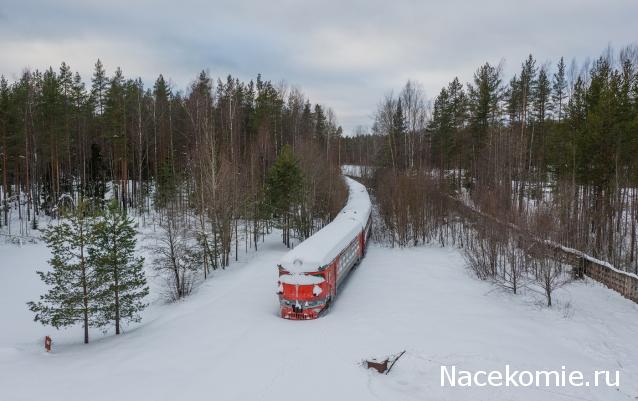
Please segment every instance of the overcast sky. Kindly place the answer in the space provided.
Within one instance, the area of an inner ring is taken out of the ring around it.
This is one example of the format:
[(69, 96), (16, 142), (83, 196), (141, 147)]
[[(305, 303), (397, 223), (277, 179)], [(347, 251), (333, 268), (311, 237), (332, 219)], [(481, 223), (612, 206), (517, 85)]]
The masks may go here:
[(113, 0), (103, 1), (79, 0), (3, 0), (0, 4), (0, 73), (14, 80), (25, 67), (42, 69), (66, 61), (88, 81), (95, 59), (101, 58), (109, 74), (119, 65), (128, 77), (140, 76), (150, 85), (159, 73), (171, 78), (176, 89), (184, 89), (202, 69), (208, 69), (214, 77), (232, 74), (244, 79), (254, 78), (258, 73), (275, 82), (284, 81), (303, 90), (313, 101), (332, 107), (347, 133), (358, 125), (371, 125), (370, 116), (383, 95), (402, 86), (408, 78), (420, 81), (429, 98), (456, 75), (466, 83), (477, 66), (486, 61), (496, 64), (505, 58), (505, 73), (513, 73), (527, 54), (532, 53), (541, 62), (555, 62), (561, 55), (582, 62), (587, 56), (597, 56), (609, 45), (619, 48), (638, 41), (638, 0), (632, 0), (491, 0), (459, 1), (360, 0), (352, 1), (315, 0), (311, 2), (288, 0), (218, 1), (212, 0)]

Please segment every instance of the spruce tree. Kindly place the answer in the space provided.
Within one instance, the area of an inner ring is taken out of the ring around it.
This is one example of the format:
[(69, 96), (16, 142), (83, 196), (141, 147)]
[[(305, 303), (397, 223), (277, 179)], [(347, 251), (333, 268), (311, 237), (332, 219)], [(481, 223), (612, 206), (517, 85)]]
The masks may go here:
[(442, 172), (445, 167), (446, 157), (448, 153), (448, 142), (450, 137), (452, 128), (451, 113), (451, 107), (448, 89), (443, 88), (435, 100), (432, 118), (429, 128), (432, 134), (432, 141), (431, 145), (432, 159), (440, 168)]
[(98, 275), (88, 256), (93, 238), (93, 228), (94, 218), (88, 214), (86, 203), (80, 203), (74, 212), (59, 224), (51, 227), (45, 232), (44, 238), (52, 253), (52, 258), (48, 261), (52, 269), (47, 272), (37, 271), (40, 277), (50, 288), (46, 294), (41, 296), (39, 301), (28, 303), (29, 309), (35, 313), (35, 321), (58, 328), (81, 323), (84, 330), (84, 344), (89, 342), (89, 327), (100, 326), (98, 296), (101, 283)]
[(325, 139), (327, 132), (327, 122), (325, 114), (320, 104), (316, 104), (314, 109), (315, 125), (315, 137), (319, 139)]
[(269, 171), (266, 181), (266, 201), (272, 215), (281, 219), (283, 231), (283, 243), (290, 248), (290, 215), (295, 206), (300, 202), (303, 179), (302, 173), (289, 145), (284, 145), (279, 156)]
[(400, 98), (397, 103), (396, 110), (392, 117), (391, 140), (391, 145), (394, 149), (391, 149), (393, 156), (393, 165), (395, 165), (401, 169), (405, 169), (405, 156), (401, 145), (405, 139), (407, 131), (407, 126), (402, 106), (402, 102)]
[(141, 319), (139, 313), (148, 305), (143, 302), (149, 291), (143, 269), (144, 258), (140, 257), (135, 257), (136, 235), (132, 220), (119, 209), (116, 202), (112, 202), (107, 208), (103, 216), (95, 226), (94, 235), (95, 245), (92, 249), (91, 258), (96, 267), (96, 272), (102, 284), (99, 294), (99, 313), (101, 324), (105, 325), (114, 322), (116, 335), (121, 333), (121, 323), (131, 321), (137, 322)]

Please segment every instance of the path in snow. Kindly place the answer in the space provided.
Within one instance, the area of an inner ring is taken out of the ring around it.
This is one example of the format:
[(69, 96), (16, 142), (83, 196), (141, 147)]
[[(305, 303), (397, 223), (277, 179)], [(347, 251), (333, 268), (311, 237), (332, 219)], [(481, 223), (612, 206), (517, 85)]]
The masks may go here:
[[(33, 299), (42, 289), (33, 270), (41, 267), (48, 254), (41, 244), (18, 248), (2, 245), (0, 251), (7, 256), (0, 269), (0, 400), (94, 401), (103, 400), (374, 400), (631, 400), (638, 396), (637, 305), (592, 282), (573, 284), (557, 294), (560, 306), (552, 310), (539, 307), (529, 298), (500, 293), (487, 283), (476, 280), (464, 269), (462, 256), (455, 249), (431, 247), (402, 250), (371, 247), (366, 258), (348, 281), (329, 314), (315, 321), (287, 321), (277, 317), (276, 263), (285, 252), (277, 234), (272, 234), (257, 254), (218, 273), (187, 300), (169, 305), (154, 302), (141, 325), (119, 337), (110, 336), (83, 346), (79, 327), (53, 334), (56, 352), (49, 354), (42, 352), (41, 335), (52, 331), (33, 322), (24, 302)], [(506, 363), (517, 369), (580, 369), (587, 373), (597, 369), (621, 369), (621, 389), (594, 388), (440, 388), (440, 364), (457, 365), (461, 370), (503, 369)], [(388, 376), (365, 370), (359, 364), (363, 358), (394, 354), (406, 348), (407, 352)]]

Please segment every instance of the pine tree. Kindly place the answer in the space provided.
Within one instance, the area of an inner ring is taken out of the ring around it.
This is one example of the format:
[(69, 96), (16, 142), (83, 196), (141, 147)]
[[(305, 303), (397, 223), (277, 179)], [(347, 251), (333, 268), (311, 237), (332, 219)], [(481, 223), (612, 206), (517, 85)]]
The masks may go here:
[[(532, 98), (533, 114), (537, 127), (537, 129), (531, 131), (529, 164), (536, 162), (541, 166), (544, 165), (544, 159), (546, 151), (545, 146), (545, 121), (547, 117), (547, 111), (551, 106), (550, 102), (551, 92), (551, 84), (546, 69), (543, 67), (539, 69), (537, 79), (533, 82), (532, 91)], [(532, 155), (534, 151), (537, 155), (537, 160), (533, 160)]]
[(95, 69), (94, 74), (92, 79), (91, 98), (94, 104), (96, 113), (99, 115), (103, 115), (105, 104), (105, 99), (108, 86), (108, 79), (106, 75), (106, 72), (101, 61), (98, 59), (95, 65)]
[(61, 94), (61, 104), (62, 143), (60, 153), (60, 158), (62, 167), (58, 173), (60, 182), (61, 188), (57, 188), (57, 191), (71, 193), (73, 189), (72, 186), (72, 179), (63, 175), (64, 170), (73, 164), (71, 153), (72, 140), (71, 137), (71, 106), (73, 86), (73, 75), (71, 69), (68, 64), (62, 62), (58, 74)]
[(562, 121), (563, 113), (564, 115), (563, 107), (563, 103), (565, 102), (567, 86), (567, 82), (565, 74), (565, 66), (564, 59), (562, 56), (557, 67), (557, 72), (553, 74), (552, 91), (552, 95), (553, 107), (556, 114), (558, 123)]
[(80, 203), (74, 213), (70, 215), (68, 219), (48, 229), (43, 237), (52, 253), (52, 257), (49, 261), (52, 270), (47, 272), (38, 271), (41, 280), (50, 287), (49, 291), (40, 297), (40, 301), (28, 303), (29, 309), (35, 313), (35, 321), (58, 328), (81, 323), (84, 330), (84, 344), (89, 342), (89, 327), (97, 327), (101, 325), (99, 301), (100, 278), (89, 259), (89, 254), (93, 237), (93, 230), (94, 218), (88, 214), (86, 203)]
[(532, 101), (535, 121), (539, 123), (543, 123), (547, 117), (547, 110), (551, 107), (549, 102), (551, 94), (551, 85), (545, 68), (540, 68), (538, 74), (538, 78), (534, 82), (532, 89), (533, 100)]
[(501, 72), (500, 67), (494, 67), (487, 62), (475, 72), (474, 77), (473, 84), (468, 86), (469, 103), (471, 115), (471, 126), (477, 148), (483, 145), (488, 130), (491, 124), (495, 123), (498, 117), (499, 109), (499, 104), (503, 97), (501, 85)]
[(61, 154), (60, 146), (63, 142), (63, 122), (61, 118), (63, 115), (63, 99), (59, 79), (51, 67), (43, 73), (41, 88), (41, 107), (43, 118), (41, 123), (42, 125), (43, 139), (46, 146), (47, 153), (45, 154), (50, 162), (49, 174), (47, 176), (51, 178), (42, 189), (43, 195), (50, 201), (45, 206), (49, 211), (53, 207), (53, 203), (57, 200), (59, 193), (60, 179), (59, 175)]
[(136, 235), (132, 220), (121, 212), (116, 202), (112, 202), (107, 208), (104, 215), (95, 226), (94, 235), (95, 245), (92, 249), (91, 258), (96, 267), (96, 271), (102, 284), (99, 299), (99, 314), (103, 324), (114, 322), (116, 335), (121, 333), (121, 323), (130, 321), (137, 322), (141, 319), (139, 313), (148, 305), (143, 302), (149, 291), (143, 269), (144, 257), (135, 257)]

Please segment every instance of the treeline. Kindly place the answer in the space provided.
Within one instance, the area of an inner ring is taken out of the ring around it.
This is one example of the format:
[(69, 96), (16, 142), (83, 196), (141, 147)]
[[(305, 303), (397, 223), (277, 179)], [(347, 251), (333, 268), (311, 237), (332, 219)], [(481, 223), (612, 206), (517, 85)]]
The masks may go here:
[[(540, 64), (531, 55), (521, 63), (520, 71), (509, 79), (504, 77), (501, 65), (484, 64), (477, 69), (471, 81), (465, 85), (455, 77), (430, 104), (422, 100), (419, 112), (411, 114), (426, 116), (426, 124), (412, 125), (406, 95), (415, 84), (409, 83), (398, 97), (389, 96), (381, 103), (376, 115), (372, 136), (360, 136), (344, 141), (343, 159), (349, 163), (379, 165), (377, 176), (387, 185), (376, 188), (380, 200), (392, 197), (385, 212), (388, 227), (400, 227), (403, 220), (408, 228), (390, 230), (394, 241), (403, 246), (422, 241), (423, 235), (408, 235), (410, 226), (423, 217), (423, 203), (408, 188), (435, 188), (504, 222), (512, 223), (535, 235), (583, 251), (629, 271), (638, 272), (636, 228), (638, 224), (638, 48), (630, 46), (615, 54), (610, 48), (593, 62), (567, 64), (562, 57), (554, 64)], [(395, 191), (401, 180), (383, 178), (384, 173), (412, 180), (419, 176), (437, 179), (434, 183), (405, 185), (406, 193)], [(507, 244), (503, 243), (501, 253), (491, 241), (488, 248), (496, 256), (489, 269), (500, 264), (496, 257), (505, 257)], [(455, 218), (447, 214), (438, 219), (441, 228), (451, 224)], [(377, 155), (364, 159), (365, 149), (372, 149)], [(399, 216), (405, 206), (414, 216)], [(490, 232), (501, 237), (497, 230), (483, 230), (485, 235)], [(412, 148), (418, 149), (414, 158)]]
[(254, 81), (244, 82), (231, 76), (215, 81), (203, 70), (185, 91), (176, 90), (161, 74), (149, 89), (141, 79), (127, 78), (119, 67), (109, 76), (98, 59), (90, 82), (86, 82), (64, 62), (59, 69), (27, 70), (14, 83), (0, 77), (0, 227), (11, 234), (29, 235), (44, 216), (55, 218), (65, 209), (73, 208), (83, 200), (98, 209), (103, 208), (105, 199), (116, 199), (119, 208), (126, 212), (130, 209), (144, 219), (152, 213), (164, 227), (169, 223), (195, 234), (202, 247), (205, 270), (228, 265), (232, 249), (237, 253), (240, 237), (249, 246), (257, 247), (258, 237), (279, 221), (282, 210), (275, 210), (266, 197), (266, 182), (269, 169), (288, 144), (300, 170), (303, 185), (289, 212), (295, 214), (285, 221), (293, 236), (305, 237), (333, 215), (344, 198), (344, 187), (338, 176), (338, 142), (341, 132), (333, 112), (317, 104), (313, 106), (301, 91), (283, 84), (276, 85), (259, 77)]

